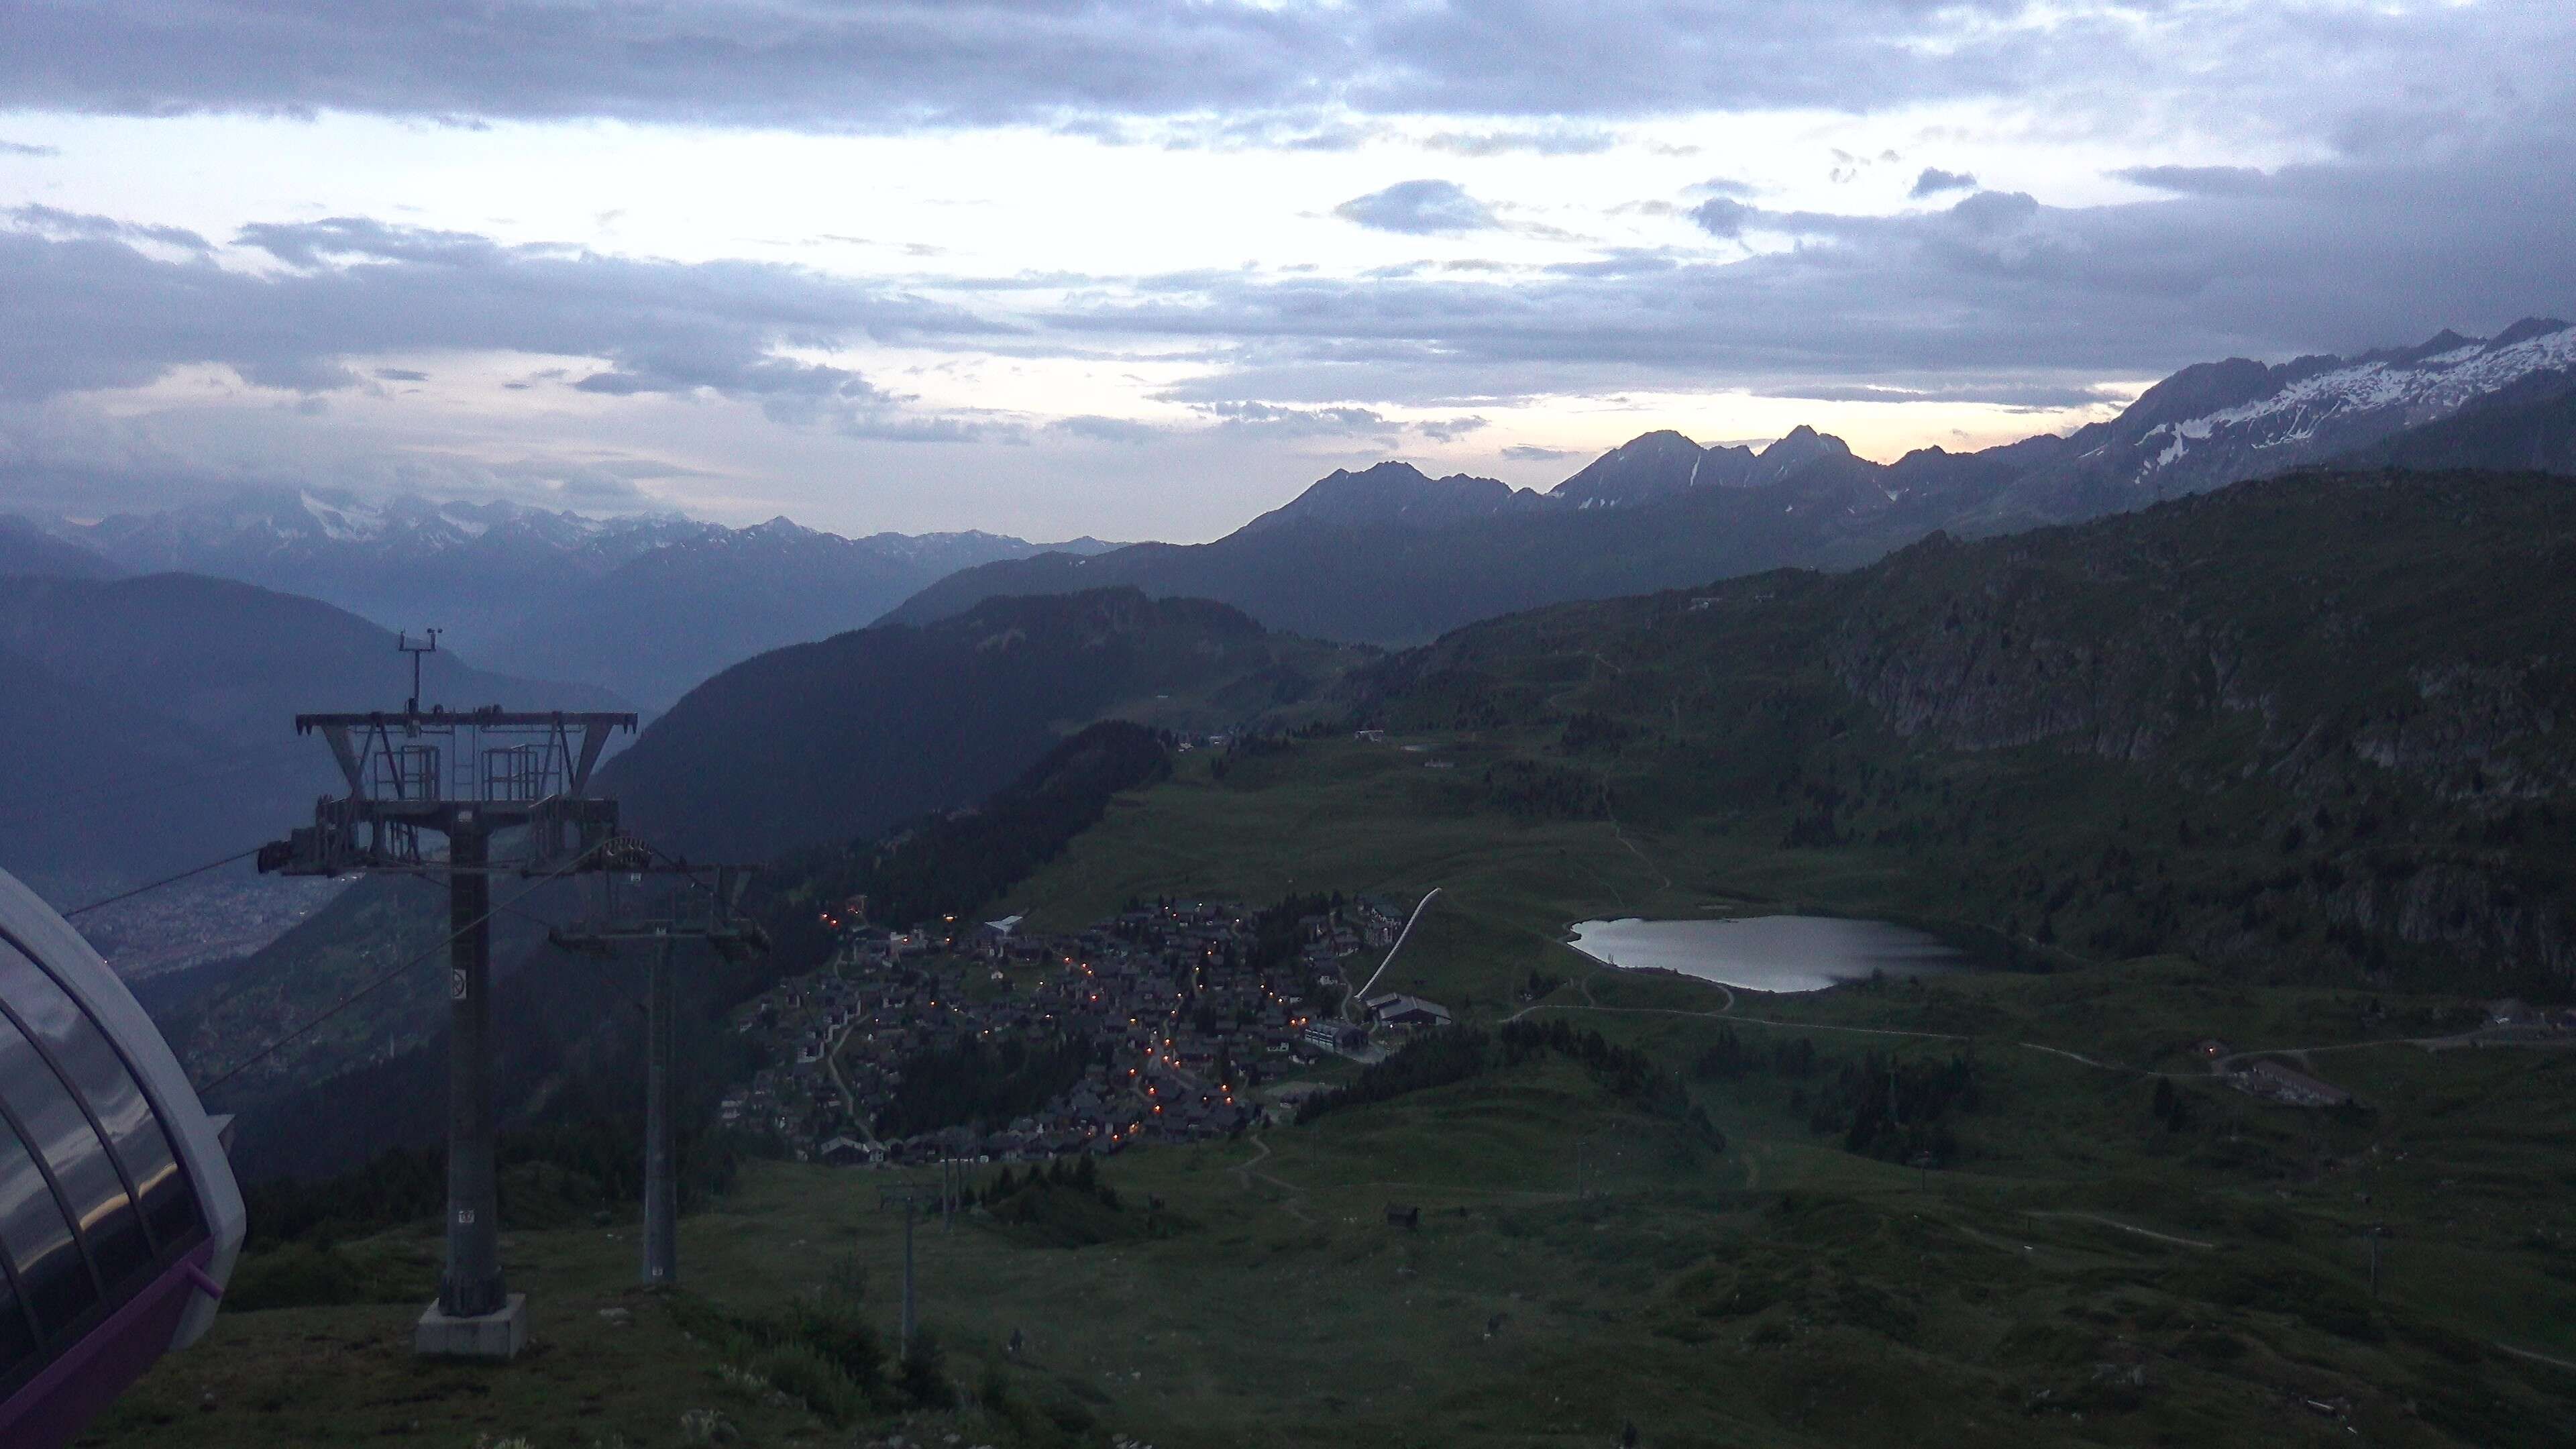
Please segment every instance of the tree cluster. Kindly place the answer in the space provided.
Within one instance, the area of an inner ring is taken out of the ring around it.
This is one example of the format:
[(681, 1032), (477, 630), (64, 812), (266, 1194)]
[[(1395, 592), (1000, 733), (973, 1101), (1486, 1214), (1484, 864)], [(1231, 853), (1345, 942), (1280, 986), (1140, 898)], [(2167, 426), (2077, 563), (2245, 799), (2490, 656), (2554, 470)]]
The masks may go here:
[(1909, 1164), (1927, 1155), (1935, 1165), (1956, 1161), (1960, 1147), (1947, 1119), (1954, 1112), (1975, 1112), (1981, 1105), (1979, 1074), (1974, 1060), (1955, 1055), (1945, 1062), (1923, 1061), (1898, 1062), (1872, 1051), (1857, 1063), (1846, 1063), (1821, 1092), (1810, 1121), (1812, 1131), (1842, 1133), (1846, 1150), (1862, 1155)]
[[(446, 1172), (444, 1146), (390, 1148), (349, 1172), (323, 1179), (274, 1178), (244, 1187), (250, 1249), (298, 1241), (328, 1243), (439, 1215), (445, 1202)], [(520, 1216), (512, 1201), (514, 1183), (570, 1181), (583, 1198), (610, 1205), (640, 1201), (643, 1177), (641, 1122), (631, 1117), (592, 1117), (501, 1134), (495, 1154), (503, 1180), (501, 1210), (505, 1225)], [(746, 1154), (742, 1140), (685, 1118), (675, 1128), (676, 1173), (683, 1209), (693, 1208), (731, 1188)], [(528, 1168), (553, 1169), (552, 1174), (515, 1171)]]
[(1548, 763), (1517, 759), (1503, 761), (1485, 769), (1481, 779), (1487, 804), (1523, 820), (1582, 820), (1606, 818), (1611, 811), (1608, 784), (1594, 774)]
[(1692, 1103), (1684, 1083), (1640, 1050), (1610, 1043), (1597, 1030), (1577, 1030), (1561, 1019), (1551, 1022), (1519, 1021), (1506, 1023), (1493, 1034), (1465, 1027), (1417, 1037), (1383, 1061), (1369, 1066), (1346, 1088), (1308, 1098), (1299, 1108), (1296, 1121), (1302, 1126), (1340, 1109), (1385, 1101), (1553, 1055), (1577, 1062), (1605, 1090), (1647, 1112), (1675, 1120), (1722, 1152), (1726, 1139), (1702, 1109)]
[(993, 1045), (978, 1039), (905, 1057), (900, 1078), (875, 1127), (880, 1135), (899, 1138), (954, 1125), (1003, 1123), (1033, 1114), (1077, 1083), (1099, 1055), (1095, 1046), (1061, 1034), (1032, 1041), (1010, 1036)]
[(750, 905), (768, 927), (778, 959), (816, 960), (828, 955), (839, 930), (854, 923), (833, 914), (841, 902), (864, 895), (871, 922), (899, 927), (949, 916), (966, 918), (1059, 855), (1073, 839), (1103, 818), (1112, 796), (1159, 781), (1170, 773), (1170, 756), (1159, 733), (1126, 721), (1104, 721), (1063, 741), (978, 810), (926, 817), (876, 842), (857, 843), (846, 850), (803, 851), (756, 880)]
[(1058, 1157), (1045, 1167), (1031, 1166), (1025, 1177), (1016, 1177), (1008, 1166), (980, 1192), (970, 1191), (970, 1199), (1008, 1219), (1014, 1203), (1033, 1194), (1041, 1195), (1051, 1192), (1071, 1192), (1087, 1197), (1114, 1212), (1124, 1207), (1116, 1190), (1099, 1178), (1095, 1160), (1086, 1153), (1070, 1159)]

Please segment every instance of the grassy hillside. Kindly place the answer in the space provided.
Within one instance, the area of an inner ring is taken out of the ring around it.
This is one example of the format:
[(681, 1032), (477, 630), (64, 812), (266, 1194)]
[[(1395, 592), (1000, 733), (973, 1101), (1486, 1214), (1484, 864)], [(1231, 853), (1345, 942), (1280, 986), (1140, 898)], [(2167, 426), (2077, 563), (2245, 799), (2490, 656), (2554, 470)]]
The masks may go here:
[[(918, 1232), (921, 1302), (960, 1405), (936, 1409), (816, 1371), (810, 1360), (721, 1326), (847, 1313), (883, 1352), (900, 1295), (901, 1226), (877, 1199), (887, 1175), (769, 1163), (682, 1227), (683, 1298), (635, 1291), (633, 1216), (555, 1226), (535, 1194), (504, 1240), (514, 1285), (531, 1291), (539, 1350), (509, 1367), (428, 1366), (409, 1359), (405, 1331), (433, 1271), (432, 1226), (250, 1259), (241, 1279), (264, 1309), (226, 1312), (206, 1346), (162, 1365), (101, 1429), (115, 1445), (334, 1444), (381, 1434), (553, 1446), (705, 1442), (716, 1417), (747, 1443), (931, 1442), (1061, 1444), (1601, 1444), (1634, 1424), (1644, 1445), (2555, 1443), (2576, 1400), (2569, 1212), (2544, 1186), (2576, 1170), (2576, 1143), (2529, 1127), (2576, 1109), (2576, 1058), (2562, 1052), (2330, 1046), (2376, 1033), (2352, 993), (2243, 985), (2185, 962), (2161, 961), (2050, 976), (1987, 974), (1730, 1009), (1713, 989), (1604, 972), (1565, 985), (1532, 1018), (1560, 1017), (1671, 1062), (1728, 1140), (1722, 1152), (1612, 1092), (1576, 1058), (1550, 1054), (1248, 1141), (1128, 1154), (1103, 1168), (1122, 1205), (1065, 1232), (978, 1214)], [(1847, 1150), (1845, 1131), (1813, 1120), (1838, 1083), (1893, 1061), (1908, 1075), (1973, 1061), (1977, 1102), (1948, 1112), (1958, 1155), (1931, 1172)], [(2369, 1108), (2314, 1114), (2224, 1093), (2200, 1066), (2170, 1060), (2180, 1113), (2158, 1111), (2155, 1078), (2059, 1054), (2154, 1054), (2209, 1031), (2249, 1045), (2302, 1046)], [(2385, 996), (2378, 1008), (2396, 1022), (2441, 1016), (2447, 999)], [(1728, 1076), (1693, 1071), (1728, 1036), (1748, 1064)], [(2388, 1228), (2376, 1298), (2364, 1231)], [(1422, 1209), (1417, 1231), (1387, 1225), (1389, 1202)]]
[[(1307, 740), (1215, 770), (1201, 754), (1164, 787), (1116, 804), (1052, 865), (993, 905), (1071, 928), (1157, 892), (1267, 901), (1294, 890), (1446, 891), (1452, 904), (1402, 966), (1435, 992), (1497, 1000), (1555, 960), (1563, 924), (1593, 914), (1702, 914), (1761, 902), (1923, 920), (1997, 960), (2098, 960), (2180, 951), (2251, 978), (2563, 997), (2571, 970), (2571, 710), (2560, 621), (2576, 615), (2576, 499), (2562, 479), (2529, 474), (2305, 475), (2249, 485), (2094, 524), (1966, 544), (1936, 538), (1848, 576), (1778, 573), (1687, 592), (1558, 607), (1475, 626), (1373, 668), (1358, 683), (1362, 712), (1397, 729), (1393, 744)], [(904, 780), (925, 808), (981, 796), (912, 747), (992, 751), (996, 787), (1044, 751), (1080, 707), (1157, 719), (1278, 717), (1350, 707), (1328, 684), (1357, 655), (1265, 633), (1231, 611), (1110, 593), (1069, 600), (1002, 600), (932, 630), (880, 629), (754, 662), (660, 725), (616, 768), (645, 827), (727, 780), (749, 781), (699, 838), (851, 839), (895, 823), (882, 782)], [(315, 925), (314, 981), (277, 988), (287, 1004), (329, 994), (362, 948)], [(349, 1041), (425, 1043), (430, 1030), (357, 1013)], [(433, 1011), (429, 973), (386, 1001)], [(933, 665), (963, 657), (983, 672), (943, 684)], [(929, 651), (914, 671), (876, 658), (885, 649)]]
[[(1301, 721), (1330, 710), (1336, 681), (1373, 652), (1272, 634), (1222, 606), (1109, 591), (1063, 599), (1001, 601), (932, 629), (879, 628), (760, 656), (694, 692), (601, 773), (600, 791), (622, 799), (626, 826), (666, 850), (776, 864), (753, 903), (864, 890), (896, 905), (956, 901), (972, 881), (1015, 879), (1090, 820), (1101, 796), (1162, 763), (1153, 731)], [(240, 1113), (247, 1171), (335, 1172), (386, 1146), (435, 1141), (444, 1061), (444, 892), (414, 880), (366, 883), (232, 970), (220, 987), (171, 1014), (164, 1027), (201, 1079), (230, 1068), (408, 960), (413, 963), (225, 1089), (223, 1107)], [(633, 961), (606, 965), (548, 948), (541, 928), (584, 913), (580, 889), (560, 882), (519, 900), (510, 886), (492, 932), (508, 1009), (528, 1025), (505, 1044), (504, 1101), (523, 1102), (522, 1120), (555, 1120), (631, 1110), (631, 1083), (613, 1075), (630, 1064), (640, 984)], [(699, 1000), (691, 1029), (715, 1059), (724, 1055), (715, 1019), (764, 979), (758, 964), (689, 969)], [(985, 802), (1033, 766), (1055, 775), (1027, 782), (1017, 805), (930, 829), (911, 852), (870, 864), (877, 836), (928, 815)], [(1125, 722), (1103, 786), (1099, 750), (1055, 758), (1104, 715)], [(810, 969), (811, 913), (778, 914), (786, 970)]]

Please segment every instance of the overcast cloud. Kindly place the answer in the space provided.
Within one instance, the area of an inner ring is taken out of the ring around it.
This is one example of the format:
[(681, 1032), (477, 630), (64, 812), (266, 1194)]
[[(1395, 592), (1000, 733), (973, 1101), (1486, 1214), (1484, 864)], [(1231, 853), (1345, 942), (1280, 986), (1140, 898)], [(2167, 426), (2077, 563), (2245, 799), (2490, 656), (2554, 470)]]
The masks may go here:
[(2538, 31), (2563, 41), (2565, 20), (2546, 5), (2492, 6), (2468, 18), (2445, 6), (2266, 3), (2224, 8), (2092, 3), (2042, 7), (2006, 0), (1823, 0), (1788, 6), (1761, 0), (1487, 0), (1483, 3), (1246, 3), (1242, 0), (925, 0), (844, 4), (758, 0), (574, 4), (514, 0), (22, 0), (0, 11), (0, 106), (155, 116), (205, 110), (374, 113), (459, 120), (580, 118), (831, 129), (1261, 111), (1606, 118), (1772, 107), (1863, 110), (1966, 97), (2090, 94), (2105, 111), (2183, 86), (2233, 86), (2239, 106), (2261, 111), (2290, 94), (2378, 81), (2398, 105), (2403, 81), (2464, 61), (2463, 89), (2491, 83), (2513, 40)]
[[(28, 3), (0, 11), (0, 505), (83, 512), (278, 480), (800, 519), (846, 530), (976, 526), (1028, 533), (1195, 537), (1224, 530), (1326, 468), (1390, 453), (1545, 484), (1619, 438), (1660, 425), (1741, 438), (1812, 419), (1878, 455), (2073, 425), (2172, 368), (2219, 356), (2349, 351), (2576, 310), (2576, 40), (2560, 7), (2530, 5), (1664, 4), (1056, 4)], [(502, 177), (481, 127), (510, 127), (509, 153), (567, 157), (561, 188)], [(746, 154), (768, 169), (721, 198), (685, 190), (726, 182)], [(150, 184), (156, 154), (185, 158), (186, 183)], [(544, 211), (551, 188), (584, 197), (578, 217)]]

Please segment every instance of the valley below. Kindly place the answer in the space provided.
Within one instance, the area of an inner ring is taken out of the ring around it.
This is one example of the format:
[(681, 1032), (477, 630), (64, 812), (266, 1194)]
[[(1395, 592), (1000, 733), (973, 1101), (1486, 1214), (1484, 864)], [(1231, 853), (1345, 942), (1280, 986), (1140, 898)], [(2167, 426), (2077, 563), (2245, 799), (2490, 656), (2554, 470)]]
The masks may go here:
[[(418, 1213), (434, 1154), (287, 1192), (208, 1348), (162, 1368), (117, 1411), (113, 1443), (329, 1443), (351, 1423), (407, 1435), (424, 1393), (495, 1442), (749, 1442), (1598, 1444), (1758, 1445), (2559, 1443), (2576, 1387), (2576, 1139), (2552, 1127), (2576, 1102), (2560, 937), (2566, 769), (2550, 640), (2569, 508), (2555, 480), (2299, 476), (2062, 532), (1966, 545), (1936, 540), (1852, 576), (1785, 575), (1505, 618), (1353, 669), (1331, 693), (1345, 712), (1109, 768), (1079, 741), (971, 813), (771, 871), (758, 899), (792, 975), (832, 947), (813, 925), (853, 891), (901, 891), (956, 944), (881, 969), (888, 985), (980, 972), (973, 922), (1065, 940), (1157, 900), (1269, 905), (1332, 894), (1424, 908), (1394, 955), (1347, 954), (1344, 980), (1440, 1007), (1453, 1023), (1261, 1060), (1242, 1130), (1083, 1158), (1085, 1177), (978, 1153), (954, 1218), (915, 1226), (921, 1317), (938, 1357), (895, 1353), (905, 1237), (880, 1191), (939, 1171), (800, 1162), (754, 1133), (697, 1139), (679, 1294), (632, 1289), (635, 1223), (610, 1149), (572, 1147), (526, 1116), (503, 1195), (511, 1269), (547, 1301), (540, 1354), (510, 1368), (416, 1371), (401, 1335), (437, 1259)], [(1569, 942), (1569, 922), (1785, 916), (1888, 922), (1957, 966), (1777, 994), (1603, 962)], [(1007, 1007), (1059, 968), (1014, 966), (981, 991)], [(332, 1355), (328, 1376), (283, 1369), (291, 1351)], [(2278, 564), (2284, 530), (2326, 563)], [(2329, 669), (2309, 651), (2320, 631), (2345, 641)]]

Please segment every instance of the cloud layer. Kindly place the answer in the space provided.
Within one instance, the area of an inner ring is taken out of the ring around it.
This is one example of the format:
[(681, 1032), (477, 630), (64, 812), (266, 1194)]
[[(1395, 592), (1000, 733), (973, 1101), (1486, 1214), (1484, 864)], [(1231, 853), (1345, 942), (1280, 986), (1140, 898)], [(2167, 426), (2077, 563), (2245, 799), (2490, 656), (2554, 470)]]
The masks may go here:
[[(611, 395), (707, 391), (757, 400), (783, 417), (863, 422), (886, 401), (853, 371), (794, 358), (791, 348), (990, 335), (1000, 330), (962, 310), (886, 288), (763, 263), (674, 264), (604, 256), (567, 249), (502, 245), (482, 236), (352, 218), (247, 227), (238, 240), (283, 265), (264, 274), (218, 265), (196, 234), (22, 206), (0, 236), (0, 331), (19, 340), (0, 352), (0, 398), (38, 399), (73, 390), (141, 386), (184, 364), (221, 364), (257, 386), (318, 392), (357, 386), (351, 360), (389, 353), (468, 351), (600, 359), (606, 366), (573, 386)], [(180, 252), (156, 257), (146, 243)]]
[[(2163, 198), (2074, 209), (1989, 190), (1932, 210), (1882, 216), (1771, 210), (1719, 196), (1694, 217), (1737, 248), (1636, 250), (1491, 276), (1425, 265), (1343, 277), (1244, 271), (1029, 279), (921, 275), (895, 286), (767, 263), (645, 261), (354, 218), (252, 225), (231, 241), (272, 261), (263, 273), (218, 264), (195, 233), (22, 206), (0, 232), (0, 331), (20, 340), (0, 354), (0, 396), (32, 400), (74, 390), (139, 386), (183, 364), (221, 364), (257, 385), (316, 392), (357, 386), (365, 359), (449, 350), (597, 360), (565, 380), (576, 391), (615, 397), (708, 393), (755, 402), (779, 420), (845, 427), (925, 427), (855, 369), (820, 357), (878, 346), (1080, 359), (1143, 350), (1198, 359), (1202, 376), (1169, 389), (1179, 400), (1255, 410), (1254, 402), (1448, 404), (1565, 387), (1683, 383), (1822, 397), (1873, 387), (1930, 396), (1974, 395), (2021, 403), (2218, 355), (2359, 348), (2576, 304), (2576, 149), (2558, 145), (2416, 163), (2322, 164), (2258, 173), (2153, 177)], [(1360, 224), (1410, 234), (1490, 225), (1490, 212), (1449, 182), (1392, 186), (1343, 207)]]
[[(2295, 0), (2285, 4), (1868, 0), (1498, 0), (1118, 0), (600, 0), (23, 0), (0, 11), (0, 305), (0, 490), (43, 475), (52, 502), (174, 478), (382, 467), (383, 480), (640, 504), (640, 482), (706, 500), (729, 468), (786, 490), (859, 475), (943, 509), (1043, 486), (1116, 504), (1027, 529), (1154, 534), (1156, 494), (1192, 469), (1234, 477), (1411, 448), (1544, 469), (1569, 451), (1530, 416), (1621, 416), (1637, 395), (2063, 411), (2195, 360), (2358, 349), (2576, 309), (2576, 27), (2560, 7)], [(859, 194), (807, 237), (721, 216), (671, 247), (602, 196), (598, 230), (526, 225), (431, 164), (432, 198), (316, 173), (237, 188), (266, 210), (183, 224), (119, 202), (111, 144), (134, 144), (119, 116), (201, 140), (239, 115), (305, 117), (321, 133), (347, 112), (394, 119), (352, 128), (420, 147), (498, 123), (679, 145), (711, 127), (766, 149), (777, 129), (827, 135), (780, 146), (778, 186)], [(830, 167), (938, 132), (934, 140), (1119, 158), (1034, 201), (941, 173), (924, 186), (1018, 247), (948, 250), (866, 210), (883, 178)], [(1177, 244), (1131, 260), (1123, 232), (1072, 261), (1049, 221), (1080, 211)], [(1144, 173), (1185, 163), (1301, 180), (1218, 199)], [(1010, 515), (946, 513), (940, 526), (1024, 526)], [(1815, 180), (1793, 195), (1779, 156), (1795, 149)], [(74, 202), (62, 176), (105, 178)]]
[[(2336, 1), (2176, 8), (2087, 0), (2040, 8), (2013, 0), (1823, 0), (1789, 7), (1761, 0), (1506, 0), (1488, 4), (1218, 0), (904, 0), (867, 4), (774, 3), (770, 0), (411, 0), (22, 0), (0, 10), (0, 107), (153, 116), (212, 110), (299, 114), (333, 110), (462, 120), (586, 118), (833, 130), (1127, 117), (1339, 113), (1605, 119), (1799, 106), (1855, 112), (1970, 98), (2051, 96), (2088, 114), (2153, 120), (2157, 97), (2194, 92), (2253, 115), (2340, 118), (2361, 132), (2378, 116), (2470, 113), (2488, 104), (2466, 84), (2445, 95), (2406, 84), (2429, 73), (2503, 82), (2549, 62), (2534, 37), (2564, 45), (2565, 19), (2550, 7), (2367, 6)], [(2326, 46), (2332, 63), (2286, 64)]]

